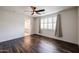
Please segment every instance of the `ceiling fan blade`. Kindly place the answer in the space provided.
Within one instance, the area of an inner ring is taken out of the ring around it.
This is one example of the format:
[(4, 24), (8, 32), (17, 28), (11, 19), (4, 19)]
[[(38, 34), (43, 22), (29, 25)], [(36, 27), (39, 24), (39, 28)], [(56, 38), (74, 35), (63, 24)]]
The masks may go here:
[(35, 12), (40, 15), (42, 15), (38, 12)]
[(35, 6), (31, 6), (32, 10), (35, 10), (37, 8)]
[(45, 11), (45, 9), (41, 9), (41, 10), (34, 11), (37, 12), (41, 12)]
[(33, 15), (35, 13), (33, 12), (31, 15)]
[(35, 7), (31, 6), (29, 6), (33, 9)]

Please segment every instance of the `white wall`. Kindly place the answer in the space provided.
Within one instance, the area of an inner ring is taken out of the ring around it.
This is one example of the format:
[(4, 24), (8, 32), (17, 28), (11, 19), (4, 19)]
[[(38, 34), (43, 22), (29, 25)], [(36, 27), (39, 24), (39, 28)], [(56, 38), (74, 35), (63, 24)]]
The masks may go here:
[(25, 36), (24, 35), (24, 15), (18, 14), (14, 12), (6, 11), (0, 10), (0, 42), (9, 40), (21, 37)]
[(60, 12), (61, 16), (62, 23), (63, 33), (63, 40), (66, 41), (73, 43), (78, 44), (77, 35), (77, 8), (74, 8), (70, 9)]
[(36, 22), (35, 21), (36, 19), (32, 17), (30, 17), (30, 19), (31, 25), (30, 23), (31, 27), (31, 34), (30, 32), (31, 36), (33, 34), (35, 34), (36, 30), (35, 26)]
[[(64, 10), (58, 13), (62, 14), (61, 15), (62, 25), (63, 34), (63, 38), (58, 38), (54, 36), (44, 34), (40, 34), (40, 35), (49, 36), (47, 37), (57, 38), (57, 39), (69, 42), (73, 43), (78, 44), (77, 33), (77, 8), (73, 8), (65, 10)], [(36, 25), (35, 23), (36, 31), (35, 29), (36, 32), (34, 33), (39, 34), (38, 32), (39, 30), (39, 26), (38, 22), (39, 24), (38, 20), (39, 18), (36, 19)], [(49, 34), (49, 33), (48, 32), (48, 34)]]
[(33, 20), (33, 24), (34, 24), (33, 28), (34, 30), (34, 34), (39, 34), (39, 18), (36, 17), (36, 19), (34, 16)]
[(78, 8), (78, 46), (79, 44), (79, 6)]

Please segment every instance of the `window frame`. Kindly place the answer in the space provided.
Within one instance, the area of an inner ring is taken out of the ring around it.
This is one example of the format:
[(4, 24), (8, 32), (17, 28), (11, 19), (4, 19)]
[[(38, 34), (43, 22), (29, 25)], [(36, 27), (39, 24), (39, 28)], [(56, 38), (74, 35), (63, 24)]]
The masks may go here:
[[(52, 30), (53, 31), (55, 30), (55, 28), (53, 29), (54, 25), (53, 25), (55, 23), (55, 27), (56, 27), (57, 15), (54, 15), (54, 16), (46, 16), (46, 17), (41, 17), (41, 19), (40, 19), (40, 26), (42, 24), (43, 25), (43, 28), (40, 27), (41, 28), (41, 30)], [(52, 22), (50, 22), (48, 21), (50, 18), (51, 17)], [(53, 22), (55, 16), (56, 17), (55, 22)], [(46, 18), (47, 19), (47, 23), (44, 22)], [(46, 29), (44, 25), (47, 24), (47, 28)], [(49, 26), (50, 23), (52, 25), (51, 28)], [(41, 24), (41, 20), (43, 21)], [(49, 28), (50, 28), (50, 29)]]

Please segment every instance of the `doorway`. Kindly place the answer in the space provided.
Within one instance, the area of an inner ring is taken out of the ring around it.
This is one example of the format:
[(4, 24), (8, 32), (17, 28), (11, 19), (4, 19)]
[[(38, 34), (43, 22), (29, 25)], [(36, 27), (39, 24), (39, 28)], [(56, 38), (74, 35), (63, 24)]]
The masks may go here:
[(31, 31), (30, 22), (30, 18), (27, 16), (25, 19), (25, 29), (24, 36), (26, 36), (30, 35)]

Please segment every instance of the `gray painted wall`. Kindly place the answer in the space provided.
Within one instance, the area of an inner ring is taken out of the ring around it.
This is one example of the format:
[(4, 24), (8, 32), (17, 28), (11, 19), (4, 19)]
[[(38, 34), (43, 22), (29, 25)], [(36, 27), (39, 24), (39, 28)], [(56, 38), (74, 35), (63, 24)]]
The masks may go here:
[[(56, 37), (48, 32), (49, 33), (43, 33), (39, 35), (41, 35), (50, 37), (59, 39), (60, 40), (61, 40), (73, 43), (78, 44), (77, 33), (77, 8), (75, 7), (76, 8), (72, 8), (65, 10), (64, 10), (58, 13), (62, 14), (61, 15), (62, 25), (63, 34), (63, 38), (60, 38)], [(35, 27), (36, 27), (35, 30), (36, 32), (34, 33), (39, 34), (38, 32), (39, 30), (39, 26), (38, 22), (39, 24), (38, 20), (40, 18), (35, 19), (35, 24), (36, 22)], [(49, 36), (49, 34), (50, 34), (50, 35)]]

